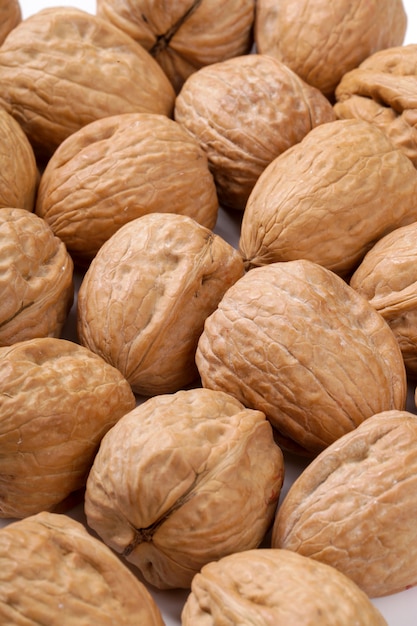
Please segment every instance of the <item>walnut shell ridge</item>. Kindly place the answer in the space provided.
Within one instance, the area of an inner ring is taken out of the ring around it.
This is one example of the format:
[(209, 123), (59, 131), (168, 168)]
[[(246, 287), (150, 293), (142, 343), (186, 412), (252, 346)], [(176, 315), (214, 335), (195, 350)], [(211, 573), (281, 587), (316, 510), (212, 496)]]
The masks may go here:
[(22, 15), (19, 0), (0, 0), (0, 45), (2, 45), (7, 36), (11, 31), (16, 26), (22, 21)]

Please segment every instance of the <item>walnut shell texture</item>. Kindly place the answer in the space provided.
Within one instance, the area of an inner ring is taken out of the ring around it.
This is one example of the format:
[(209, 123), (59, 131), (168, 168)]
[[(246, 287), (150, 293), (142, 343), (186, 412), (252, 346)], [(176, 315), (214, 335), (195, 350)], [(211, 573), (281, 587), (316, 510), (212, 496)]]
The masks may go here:
[(284, 468), (282, 451), (274, 441), (272, 428), (262, 412), (247, 409), (238, 401), (224, 393), (198, 388), (153, 397), (126, 415), (104, 437), (88, 478), (85, 499), (87, 522), (111, 548), (122, 554), (139, 569), (146, 580), (158, 588), (188, 588), (193, 577), (205, 563), (233, 552), (257, 547), (270, 527), (283, 481)]
[(88, 264), (105, 241), (124, 224), (147, 213), (168, 212), (188, 215), (208, 228), (213, 228), (217, 220), (218, 202), (214, 181), (208, 167), (207, 157), (196, 141), (176, 122), (163, 115), (142, 113), (128, 113), (108, 117), (92, 122), (70, 136), (59, 146), (48, 162), (40, 181), (35, 213), (48, 222), (54, 233), (62, 239), (78, 264)]
[(0, 45), (2, 44), (11, 30), (21, 22), (22, 18), (21, 8), (18, 0), (0, 0)]
[(94, 624), (110, 626), (116, 623), (121, 626), (164, 626), (159, 609), (146, 587), (137, 579), (103, 543), (88, 533), (84, 526), (67, 516), (48, 512), (41, 512), (23, 520), (19, 520), (0, 530), (0, 623), (30, 626), (64, 624), (68, 626), (90, 626)]
[(81, 343), (89, 348), (121, 371), (136, 393), (146, 396), (176, 391), (194, 382), (198, 377), (195, 361), (195, 350), (207, 316), (214, 311), (227, 288), (243, 275), (243, 261), (237, 250), (217, 235), (188, 216), (166, 213), (153, 213), (133, 220), (119, 229), (100, 249), (86, 273), (78, 293), (78, 336)]
[(17, 342), (38, 337), (59, 337), (74, 299), (73, 262), (63, 242), (55, 236), (44, 220), (24, 209), (12, 208), (1, 208), (0, 213), (0, 291), (2, 295), (0, 302), (0, 345), (10, 345)]
[(417, 82), (417, 44), (409, 44), (404, 46), (398, 46), (377, 52), (363, 61), (359, 67), (352, 70), (343, 76), (335, 92), (336, 100), (334, 111), (339, 119), (358, 118), (374, 123), (385, 132), (395, 146), (403, 150), (417, 168), (417, 100), (416, 96)]
[(120, 417), (135, 407), (135, 398), (129, 385), (118, 371), (86, 348), (67, 340), (55, 338), (38, 338), (17, 343), (0, 349), (0, 518), (22, 518), (46, 510), (51, 510), (73, 492), (83, 487), (89, 470), (102, 437)]
[(400, 149), (395, 148), (383, 132), (373, 124), (362, 120), (351, 119), (329, 122), (312, 129), (301, 142), (290, 148), (271, 162), (258, 179), (250, 196), (243, 216), (239, 247), (248, 267), (279, 261), (285, 261), (305, 258), (322, 265), (343, 276), (350, 274), (377, 240), (396, 228), (416, 221), (417, 172), (412, 163)]
[(245, 406), (263, 411), (284, 439), (281, 445), (297, 444), (295, 451), (316, 454), (378, 411), (405, 408), (407, 387), (404, 364), (398, 344), (389, 326), (364, 297), (359, 294), (334, 273), (312, 262), (300, 260), (273, 264), (251, 270), (225, 293), (217, 309), (207, 320), (197, 348), (196, 361), (204, 387), (222, 390), (238, 398)]
[(302, 473), (290, 488), (277, 513), (272, 534), (272, 547), (291, 550), (335, 567), (349, 577), (371, 597), (388, 595), (417, 584), (417, 536), (415, 520), (417, 513), (417, 417), (406, 411), (387, 411), (373, 416), (321, 453)]
[(203, 567), (193, 580), (191, 593), (186, 600), (181, 617), (183, 626), (230, 626), (238, 624), (250, 624), (256, 626), (287, 624), (294, 626), (353, 626), (387, 626), (387, 622), (365, 594), (347, 577), (334, 568), (287, 550), (273, 549), (247, 551), (224, 557)]
[(10, 114), (0, 107), (0, 164), (1, 168), (0, 191), (0, 208), (4, 207), (21, 208), (31, 212), (34, 210), (39, 176), (35, 155), (31, 145), (28, 139), (20, 126)]
[(283, 63), (265, 55), (252, 54), (237, 57), (202, 68), (187, 79), (176, 100), (174, 116), (199, 142), (207, 154), (221, 204), (235, 209), (244, 210), (249, 195), (260, 174), (273, 159), (300, 140), (315, 126), (335, 119), (333, 108), (323, 94), (303, 81)]
[(9, 35), (0, 50), (0, 81), (2, 85), (0, 103), (22, 126), (37, 154), (48, 158), (65, 138), (89, 122), (114, 114), (129, 112), (152, 112), (170, 115), (174, 105), (175, 93), (171, 84), (158, 64), (147, 51), (130, 37), (106, 21), (77, 8), (57, 6), (41, 10), (21, 22)]
[(97, 14), (123, 30), (142, 45), (159, 63), (178, 92), (188, 76), (201, 67), (229, 58), (250, 52), (253, 41), (253, 26), (255, 15), (255, 0), (229, 0), (226, 11), (223, 0), (177, 0), (171, 3), (164, 0), (97, 0)]
[(406, 33), (407, 17), (402, 0), (334, 0), (330, 3), (326, 0), (281, 0), (278, 6), (275, 0), (258, 0), (255, 25), (255, 39), (258, 51), (272, 56), (284, 62), (308, 83), (315, 86), (327, 95), (332, 95), (337, 85), (345, 73), (356, 67), (369, 56), (379, 50), (402, 44)]

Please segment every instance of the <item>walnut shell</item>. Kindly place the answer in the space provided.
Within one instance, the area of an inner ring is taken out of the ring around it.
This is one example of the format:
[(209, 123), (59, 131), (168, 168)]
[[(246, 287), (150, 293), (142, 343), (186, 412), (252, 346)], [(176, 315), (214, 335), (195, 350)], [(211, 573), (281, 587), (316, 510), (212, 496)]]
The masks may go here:
[(408, 225), (393, 231), (378, 241), (367, 254), (350, 279), (350, 285), (368, 300), (389, 324), (400, 346), (408, 374), (417, 377), (417, 222)]
[(133, 219), (152, 212), (170, 212), (188, 215), (208, 228), (213, 228), (217, 220), (218, 202), (215, 186), (205, 154), (194, 139), (178, 124), (164, 115), (141, 113), (131, 113), (112, 116), (92, 122), (70, 136), (58, 148), (50, 159), (41, 178), (35, 212), (46, 220), (56, 235), (62, 238), (76, 262), (86, 264), (93, 258), (103, 243), (123, 225)]
[(253, 42), (253, 26), (255, 14), (255, 0), (228, 0), (227, 11), (222, 0), (211, 0), (203, 2), (192, 0), (177, 0), (168, 4), (165, 0), (97, 0), (97, 14), (119, 27), (142, 45), (159, 63), (178, 92), (187, 77), (201, 67), (232, 57), (249, 52)]
[(417, 514), (417, 416), (405, 411), (387, 411), (373, 416), (324, 451), (310, 463), (290, 488), (277, 513), (272, 534), (272, 547), (291, 550), (332, 566), (347, 575), (372, 598), (395, 593), (417, 584), (417, 530), (415, 522)]
[(19, 0), (0, 0), (0, 45), (2, 45), (10, 31), (22, 21), (22, 15)]
[(343, 276), (349, 275), (376, 241), (392, 230), (417, 220), (417, 173), (411, 162), (402, 151), (394, 147), (383, 132), (373, 124), (362, 120), (351, 119), (329, 122), (312, 129), (303, 140), (273, 160), (258, 179), (250, 196), (243, 217), (239, 246), (247, 267), (304, 258), (322, 265)]
[(51, 510), (72, 492), (82, 488), (102, 437), (120, 417), (135, 407), (135, 398), (128, 384), (119, 372), (89, 350), (70, 341), (54, 338), (38, 338), (17, 343), (12, 346), (0, 348), (0, 518), (21, 518), (46, 510)]
[(303, 81), (283, 63), (265, 55), (252, 54), (234, 58), (211, 65), (196, 72), (188, 79), (177, 97), (174, 112), (175, 117), (199, 142), (207, 154), (222, 205), (243, 210), (254, 184), (264, 169), (274, 158), (299, 141), (315, 126), (336, 119), (331, 103), (320, 92)]
[(92, 624), (130, 626), (163, 626), (164, 622), (154, 600), (146, 588), (101, 541), (90, 535), (80, 523), (66, 516), (53, 513), (42, 512), (26, 519), (17, 521), (0, 530), (0, 621), (4, 624), (24, 624), (28, 626), (64, 624), (68, 626), (88, 626)]
[(181, 617), (182, 626), (222, 626), (226, 624), (250, 624), (254, 626), (264, 626), (268, 624), (290, 624), (294, 626), (335, 626), (387, 626), (387, 622), (365, 594), (348, 578), (333, 568), (290, 551), (276, 549), (248, 550), (224, 557), (203, 567), (193, 580), (191, 593), (186, 600)]
[(334, 110), (338, 118), (343, 119), (353, 118), (362, 119), (374, 123), (385, 132), (395, 146), (404, 151), (417, 168), (417, 44), (404, 45), (377, 52), (363, 61), (359, 67), (345, 74), (342, 78), (335, 92), (336, 98)]
[(0, 291), (2, 295), (0, 302), (0, 345), (4, 346), (36, 337), (59, 337), (73, 302), (74, 295), (73, 264), (64, 244), (52, 231), (44, 220), (24, 209), (12, 208), (1, 208), (0, 213)]
[(238, 401), (224, 393), (197, 388), (153, 397), (123, 417), (104, 437), (88, 477), (85, 499), (86, 521), (108, 545), (136, 566), (147, 581), (158, 588), (188, 588), (193, 577), (203, 564), (230, 553), (258, 546), (270, 526), (282, 486), (284, 469), (282, 452), (274, 441), (272, 429), (264, 414), (246, 409)]
[(98, 354), (121, 371), (136, 392), (145, 396), (176, 391), (199, 378), (194, 358), (198, 340), (206, 318), (216, 307), (227, 288), (243, 275), (243, 262), (238, 252), (223, 239), (188, 216), (173, 214), (154, 213), (133, 220), (119, 229), (100, 249), (86, 273), (79, 289), (77, 327), (80, 342)]
[(330, 96), (345, 73), (356, 67), (365, 59), (378, 50), (402, 44), (406, 33), (407, 17), (402, 0), (334, 0), (330, 2), (326, 0), (296, 0), (281, 0), (278, 7), (275, 0), (258, 0), (255, 25), (255, 38), (257, 49), (260, 53), (268, 54), (284, 62), (304, 80)]
[(273, 264), (251, 270), (228, 289), (215, 312), (208, 318), (196, 352), (196, 361), (204, 387), (225, 391), (240, 400), (245, 406), (263, 411), (278, 431), (282, 445), (301, 453), (316, 454), (376, 412), (405, 408), (407, 387), (403, 360), (397, 341), (388, 325), (367, 300), (331, 271), (309, 261), (300, 260)]
[(174, 105), (175, 93), (169, 80), (151, 55), (124, 33), (106, 21), (80, 9), (69, 7), (51, 7), (39, 11), (21, 22), (9, 35), (0, 49), (0, 80), (2, 87), (0, 95), (0, 105), (16, 118), (29, 138), (37, 154), (48, 158), (65, 138), (89, 122), (114, 114), (133, 112), (150, 112), (171, 115)]
[(21, 208), (31, 212), (34, 210), (39, 174), (34, 152), (30, 143), (20, 126), (10, 114), (0, 107), (0, 165), (1, 169), (0, 190), (0, 208), (6, 207)]

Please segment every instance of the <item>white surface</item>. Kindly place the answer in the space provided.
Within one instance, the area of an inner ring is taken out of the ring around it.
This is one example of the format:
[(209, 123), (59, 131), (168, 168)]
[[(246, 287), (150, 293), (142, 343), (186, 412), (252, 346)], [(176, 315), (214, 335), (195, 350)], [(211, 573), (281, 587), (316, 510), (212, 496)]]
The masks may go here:
[[(407, 591), (387, 597), (374, 600), (375, 605), (379, 608), (390, 626), (417, 626), (417, 587)], [(160, 592), (151, 590), (162, 612), (166, 626), (178, 626), (180, 622), (180, 614), (182, 605), (187, 595), (185, 591)], [(25, 18), (43, 8), (50, 6), (70, 6), (77, 7), (95, 14), (96, 7), (95, 0), (21, 0), (22, 13)], [(404, 4), (408, 17), (408, 28), (405, 43), (417, 43), (417, 0), (404, 0)], [(232, 218), (221, 211), (218, 225), (216, 231), (234, 244), (238, 241), (237, 227)], [(288, 459), (286, 465), (286, 477), (282, 497), (287, 491), (289, 486), (301, 470), (303, 465), (301, 461)], [(73, 513), (74, 517), (82, 519), (82, 508), (78, 507)], [(409, 408), (415, 410), (411, 402)], [(0, 522), (0, 527), (7, 522)]]

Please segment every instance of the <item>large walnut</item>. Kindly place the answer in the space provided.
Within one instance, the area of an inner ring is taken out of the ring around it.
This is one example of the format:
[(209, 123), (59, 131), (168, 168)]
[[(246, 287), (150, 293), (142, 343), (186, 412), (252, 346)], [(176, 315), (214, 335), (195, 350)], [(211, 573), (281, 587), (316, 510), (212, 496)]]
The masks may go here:
[(193, 580), (191, 593), (186, 600), (181, 617), (182, 626), (220, 626), (242, 624), (258, 626), (287, 624), (293, 626), (367, 626), (387, 626), (385, 619), (366, 595), (347, 577), (332, 567), (286, 550), (272, 549), (246, 551), (224, 557), (203, 567)]
[(0, 518), (22, 518), (46, 509), (51, 510), (59, 504), (72, 492), (82, 488), (102, 437), (120, 417), (135, 407), (135, 398), (130, 387), (119, 371), (85, 348), (67, 340), (52, 338), (38, 338), (17, 343), (10, 347), (0, 347)]
[(290, 488), (278, 511), (272, 532), (272, 547), (291, 550), (332, 566), (347, 575), (372, 598), (395, 593), (417, 584), (417, 529), (415, 521), (417, 514), (417, 416), (405, 411), (387, 411), (373, 416), (329, 447), (307, 466)]
[(60, 145), (51, 157), (41, 178), (35, 212), (46, 220), (56, 235), (63, 240), (71, 254), (78, 263), (88, 263), (107, 239), (122, 226), (133, 219), (152, 212), (167, 212), (188, 215), (208, 228), (213, 228), (217, 220), (218, 202), (214, 181), (208, 167), (207, 157), (196, 141), (176, 122), (161, 114), (133, 113), (111, 116), (92, 122), (70, 136)]
[(273, 264), (251, 270), (226, 292), (217, 309), (206, 321), (196, 354), (196, 361), (204, 387), (222, 390), (238, 398), (245, 406), (263, 411), (275, 427), (283, 445), (298, 452), (317, 453), (378, 411), (404, 408), (407, 388), (404, 364), (398, 344), (389, 326), (367, 300), (331, 271), (309, 261), (301, 260)]
[(383, 132), (373, 124), (362, 120), (350, 119), (329, 122), (312, 129), (303, 140), (274, 159), (258, 179), (250, 196), (243, 217), (240, 238), (240, 249), (248, 267), (279, 261), (309, 259), (345, 276), (350, 274), (360, 262), (365, 254), (379, 238), (398, 227), (417, 220), (417, 172), (412, 163), (400, 149), (395, 148)]
[(228, 0), (227, 8), (222, 0), (177, 0), (170, 2), (163, 0), (97, 0), (97, 14), (119, 27), (142, 45), (160, 64), (178, 92), (187, 77), (201, 67), (248, 52), (252, 46), (255, 11), (255, 0)]
[(258, 0), (255, 25), (255, 38), (258, 51), (272, 56), (284, 62), (308, 83), (315, 86), (330, 97), (343, 75), (360, 64), (365, 59), (376, 51), (402, 44), (406, 32), (407, 18), (402, 0), (279, 0)]
[(323, 94), (303, 81), (283, 63), (265, 55), (251, 54), (220, 62), (201, 69), (188, 78), (177, 98), (174, 111), (175, 117), (199, 142), (208, 156), (210, 167), (215, 179), (221, 204), (243, 210), (250, 192), (259, 176), (265, 168), (274, 158), (299, 141), (315, 126), (335, 119), (333, 108)]
[(0, 107), (0, 166), (1, 170), (0, 187), (0, 207), (21, 208), (31, 212), (34, 210), (39, 174), (34, 152), (28, 139), (20, 126), (10, 114)]
[(170, 393), (194, 382), (198, 377), (194, 356), (206, 317), (213, 312), (224, 293), (243, 273), (243, 261), (238, 252), (223, 239), (188, 216), (166, 213), (153, 213), (136, 219), (123, 226), (101, 247), (85, 275), (78, 294), (78, 334), (80, 342), (98, 354), (122, 372), (136, 393), (148, 396), (158, 393)]
[(42, 512), (26, 519), (17, 521), (0, 530), (0, 620), (1, 624), (33, 626), (55, 626), (60, 623), (69, 626), (110, 626), (114, 624), (121, 626), (164, 626), (160, 612), (153, 598), (145, 587), (103, 543), (88, 533), (80, 523), (66, 516), (46, 512)]
[(37, 337), (60, 336), (74, 298), (73, 263), (63, 242), (55, 236), (44, 220), (24, 209), (10, 208), (1, 208), (0, 216), (0, 345), (8, 345), (21, 341)]
[(85, 498), (87, 522), (107, 544), (136, 566), (147, 581), (159, 588), (189, 587), (193, 577), (205, 563), (231, 553), (257, 547), (270, 527), (282, 486), (284, 469), (282, 452), (274, 441), (272, 428), (263, 413), (246, 409), (242, 404), (225, 393), (198, 388), (153, 397), (123, 417), (104, 437), (88, 477)]
[(0, 105), (15, 117), (25, 131), (38, 155), (49, 157), (60, 143), (68, 136), (86, 124), (109, 115), (127, 112), (152, 112), (170, 115), (174, 106), (175, 93), (170, 82), (157, 63), (146, 50), (119, 29), (94, 15), (72, 7), (52, 7), (41, 10), (21, 22), (9, 35), (0, 49)]
[(417, 168), (417, 44), (410, 44), (406, 46), (400, 46), (377, 52), (363, 61), (359, 67), (350, 71), (343, 76), (336, 90), (336, 101), (334, 108), (336, 115), (341, 119), (355, 118), (362, 119), (373, 123), (383, 130), (394, 144), (403, 151), (413, 162)]
[(20, 23), (22, 18), (21, 8), (18, 0), (0, 0), (0, 46), (3, 42), (12, 29)]

